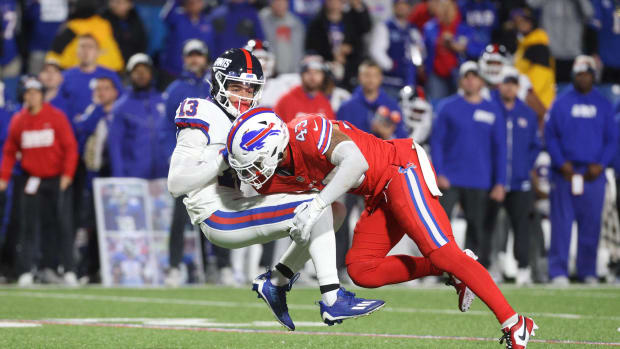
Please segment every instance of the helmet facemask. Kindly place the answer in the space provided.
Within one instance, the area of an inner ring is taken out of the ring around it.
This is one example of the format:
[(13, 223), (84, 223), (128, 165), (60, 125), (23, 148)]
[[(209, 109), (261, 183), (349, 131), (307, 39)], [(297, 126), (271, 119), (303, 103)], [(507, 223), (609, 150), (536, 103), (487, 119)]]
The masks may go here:
[[(258, 105), (262, 96), (262, 91), (265, 82), (263, 78), (259, 80), (255, 74), (248, 74), (244, 73), (239, 77), (226, 75), (219, 71), (215, 71), (215, 80), (218, 85), (217, 93), (214, 97), (219, 104), (231, 115), (236, 118), (247, 110), (254, 108)], [(232, 83), (236, 83), (245, 86), (253, 87), (253, 97), (246, 97), (235, 94), (227, 90), (227, 87)], [(247, 109), (241, 110), (243, 100), (244, 101), (249, 101), (250, 105)], [(233, 103), (229, 100), (231, 96), (237, 98), (237, 102)]]

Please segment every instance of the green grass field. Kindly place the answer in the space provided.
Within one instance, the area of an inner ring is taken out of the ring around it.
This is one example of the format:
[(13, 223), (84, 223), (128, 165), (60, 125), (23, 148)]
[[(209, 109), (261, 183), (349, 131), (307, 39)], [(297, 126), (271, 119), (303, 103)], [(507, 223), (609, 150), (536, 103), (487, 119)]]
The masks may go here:
[[(368, 317), (346, 321), (341, 325), (330, 327), (320, 325), (318, 306), (313, 303), (319, 299), (318, 290), (307, 288), (294, 288), (289, 297), (290, 312), (297, 325), (296, 332), (287, 332), (275, 322), (267, 308), (250, 290), (218, 287), (175, 289), (38, 288), (32, 289), (0, 288), (0, 348), (261, 348), (497, 348), (503, 348), (496, 342), (500, 335), (495, 318), (480, 300), (476, 300), (470, 312), (463, 314), (457, 311), (456, 298), (452, 288), (388, 288), (373, 290), (354, 289), (358, 295), (386, 299), (387, 307)], [(527, 348), (596, 348), (620, 346), (620, 287), (554, 289), (541, 287), (521, 289), (504, 287), (503, 291), (516, 310), (533, 317), (540, 327), (535, 338)], [(12, 327), (16, 325), (31, 326), (18, 328)]]

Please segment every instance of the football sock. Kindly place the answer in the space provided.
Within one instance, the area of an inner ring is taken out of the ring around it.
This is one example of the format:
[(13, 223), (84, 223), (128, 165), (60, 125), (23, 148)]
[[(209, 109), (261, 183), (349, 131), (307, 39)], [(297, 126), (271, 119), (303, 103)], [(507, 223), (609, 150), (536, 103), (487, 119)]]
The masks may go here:
[(429, 256), (432, 263), (440, 269), (453, 275), (463, 282), (492, 310), (500, 324), (502, 324), (516, 314), (490, 276), (486, 269), (481, 264), (469, 257), (458, 247), (454, 241), (451, 241), (440, 248), (433, 251)]
[(507, 328), (509, 328), (513, 326), (517, 323), (519, 319), (518, 314), (515, 313), (514, 315), (502, 323), (501, 327), (502, 329)]
[(337, 293), (340, 287), (340, 284), (330, 284), (328, 285), (324, 285), (320, 286), (320, 290), (322, 295), (322, 302), (328, 306), (331, 306), (336, 302), (337, 298)]
[[(320, 286), (335, 285), (339, 285), (339, 280), (337, 271), (336, 260), (335, 234), (333, 230), (332, 221), (332, 209), (328, 207), (312, 229), (308, 247), (317, 275), (318, 282)], [(335, 294), (338, 290), (331, 290), (323, 295), (330, 294), (327, 296), (323, 296), (323, 300), (331, 303), (335, 302)]]
[(434, 266), (429, 258), (423, 257), (416, 257), (405, 255), (390, 255), (392, 256), (379, 257), (349, 264), (347, 270), (350, 276), (358, 286), (369, 288), (374, 288), (386, 285), (400, 283), (431, 275), (442, 275), (443, 271)]

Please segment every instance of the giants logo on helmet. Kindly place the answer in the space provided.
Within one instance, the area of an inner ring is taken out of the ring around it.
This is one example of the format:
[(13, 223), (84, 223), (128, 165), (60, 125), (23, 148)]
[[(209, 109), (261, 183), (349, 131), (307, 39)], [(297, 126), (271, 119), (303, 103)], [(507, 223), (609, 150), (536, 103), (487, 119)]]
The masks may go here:
[(224, 69), (228, 68), (228, 67), (232, 61), (233, 60), (229, 59), (220, 57), (218, 58), (217, 58), (213, 65), (213, 68), (216, 69), (220, 69), (224, 70)]
[(243, 150), (250, 151), (259, 150), (263, 148), (265, 144), (265, 139), (270, 136), (279, 134), (281, 131), (279, 130), (275, 130), (272, 128), (276, 125), (274, 123), (270, 123), (268, 127), (262, 129), (249, 131), (243, 134), (241, 141), (240, 146)]

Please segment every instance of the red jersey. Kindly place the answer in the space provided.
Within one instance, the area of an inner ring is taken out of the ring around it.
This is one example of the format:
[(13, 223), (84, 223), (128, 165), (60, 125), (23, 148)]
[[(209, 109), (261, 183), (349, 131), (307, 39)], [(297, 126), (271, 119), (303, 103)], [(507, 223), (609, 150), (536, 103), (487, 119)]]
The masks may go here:
[(16, 153), (21, 151), (21, 166), (29, 175), (46, 178), (62, 175), (73, 177), (76, 169), (78, 158), (77, 143), (70, 124), (63, 112), (47, 103), (45, 103), (39, 113), (33, 115), (25, 108), (18, 112), (10, 121), (7, 140), (4, 145), (0, 176), (3, 180), (9, 181), (16, 159)]
[(380, 193), (385, 187), (393, 175), (393, 171), (386, 171), (391, 166), (407, 166), (412, 151), (413, 141), (409, 139), (401, 139), (386, 141), (358, 129), (346, 121), (332, 121), (319, 117), (305, 117), (288, 122), (288, 127), (290, 135), (289, 146), (289, 156), (286, 162), (279, 165), (279, 169), (292, 169), (292, 174), (288, 175), (281, 170), (277, 171), (258, 191), (262, 194), (277, 193), (304, 192), (314, 190), (322, 190), (325, 186), (324, 179), (335, 166), (329, 161), (325, 155), (330, 146), (333, 129), (337, 125), (338, 129), (351, 138), (361, 151), (369, 165), (362, 183), (358, 188), (352, 189), (351, 193), (371, 197)]
[(274, 108), (274, 112), (283, 120), (287, 123), (297, 118), (312, 116), (317, 116), (326, 118), (333, 121), (335, 118), (330, 102), (320, 91), (314, 97), (310, 97), (303, 89), (301, 86), (297, 86), (280, 98)]

